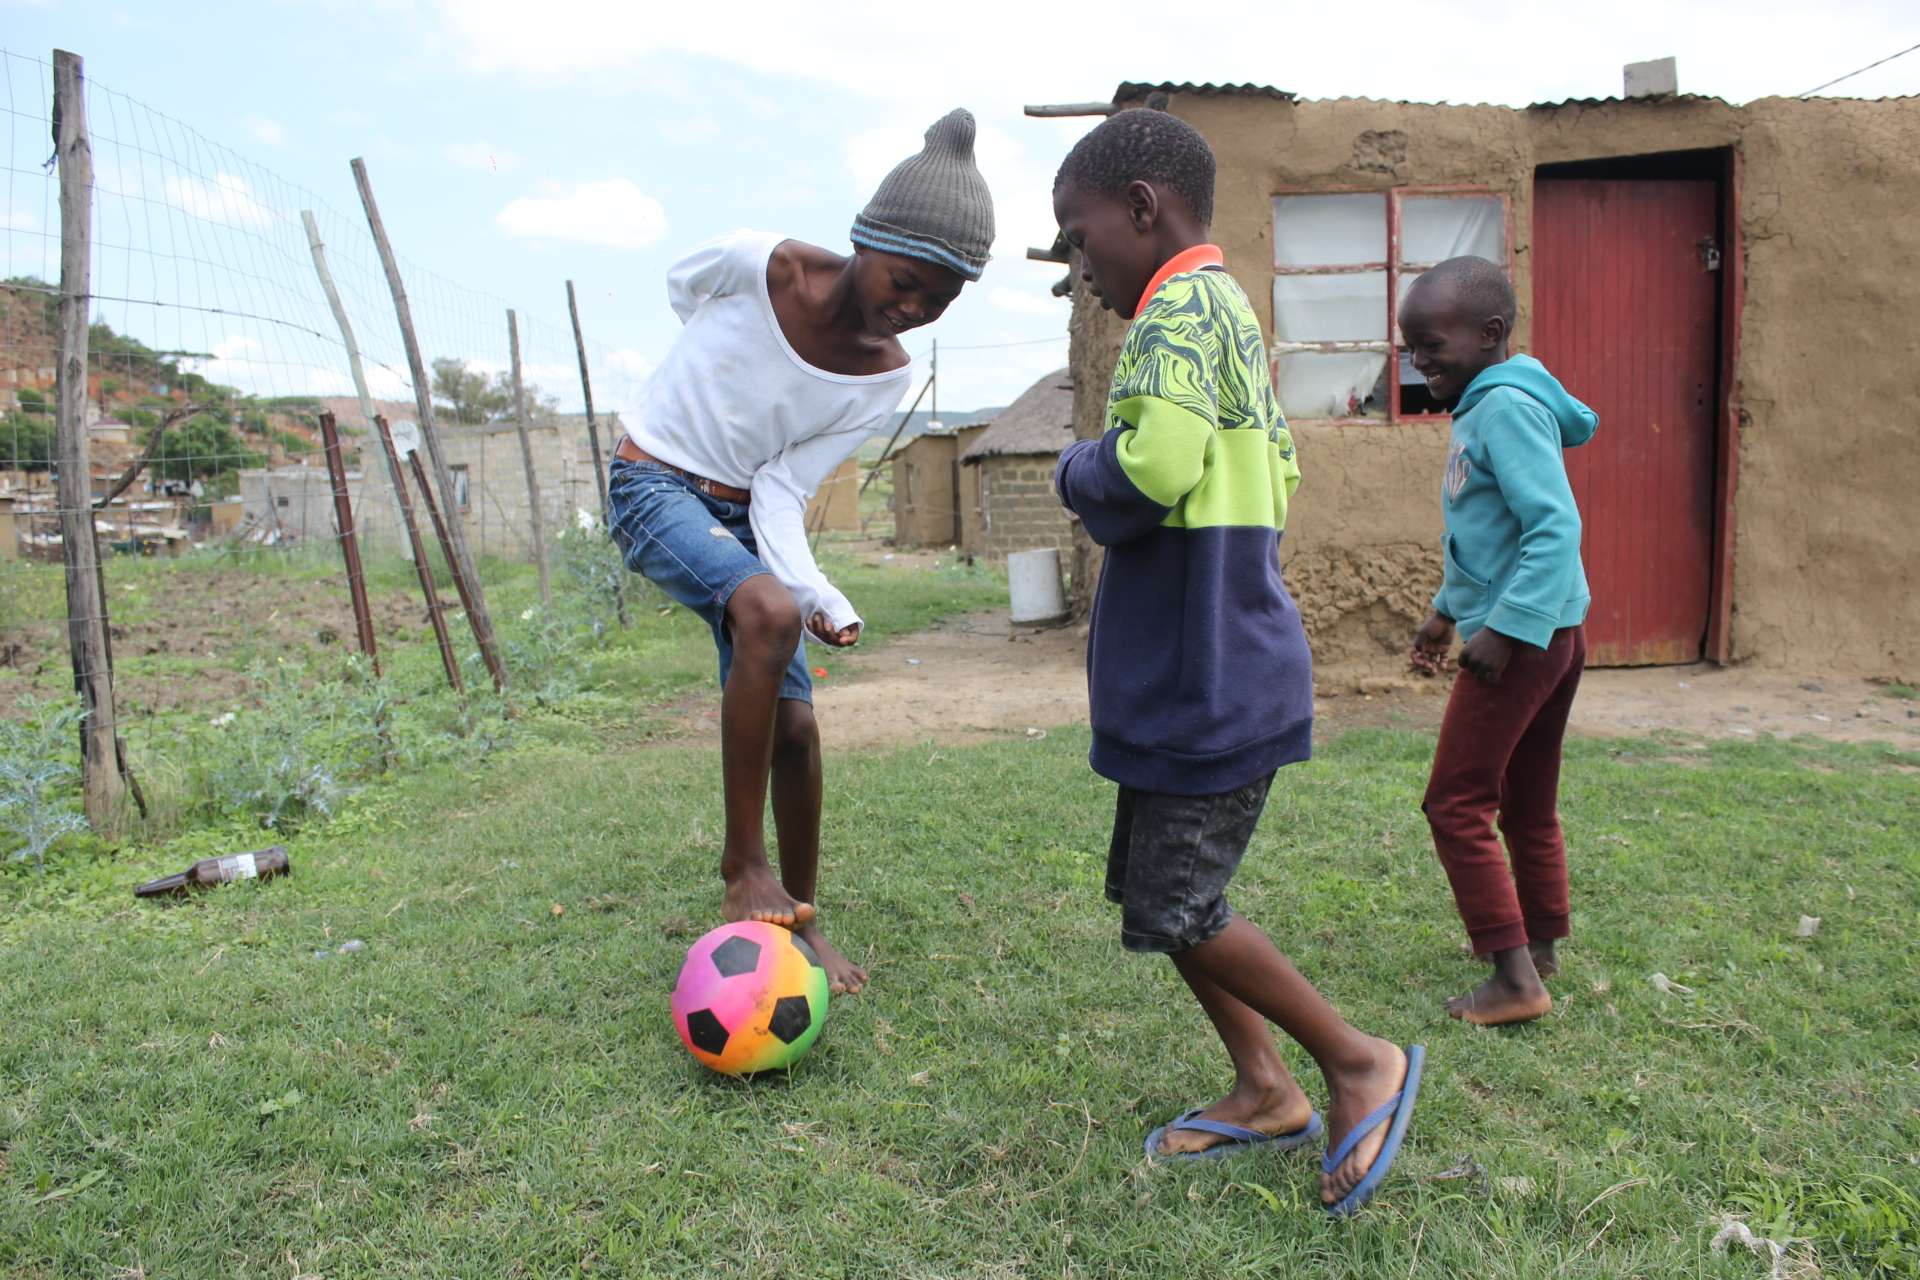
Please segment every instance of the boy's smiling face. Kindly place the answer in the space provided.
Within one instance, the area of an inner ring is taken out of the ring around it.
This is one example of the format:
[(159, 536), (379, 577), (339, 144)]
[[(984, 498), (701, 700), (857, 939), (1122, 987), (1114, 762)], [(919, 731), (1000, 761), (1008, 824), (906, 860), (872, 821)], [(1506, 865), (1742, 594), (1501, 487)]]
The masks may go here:
[(1120, 196), (1099, 194), (1069, 180), (1054, 191), (1054, 209), (1057, 222), (1068, 243), (1081, 252), (1082, 276), (1102, 306), (1132, 320), (1141, 295), (1165, 258), (1155, 233), (1162, 198), (1152, 184), (1136, 181)]
[(1451, 281), (1423, 276), (1413, 284), (1398, 316), (1402, 339), (1416, 371), (1421, 374), (1431, 395), (1443, 404), (1452, 406), (1480, 372), (1506, 358), (1508, 326), (1504, 316), (1483, 316)]
[(937, 320), (957, 297), (966, 281), (955, 271), (921, 259), (863, 248), (856, 249), (855, 290), (864, 324), (871, 334), (894, 336)]

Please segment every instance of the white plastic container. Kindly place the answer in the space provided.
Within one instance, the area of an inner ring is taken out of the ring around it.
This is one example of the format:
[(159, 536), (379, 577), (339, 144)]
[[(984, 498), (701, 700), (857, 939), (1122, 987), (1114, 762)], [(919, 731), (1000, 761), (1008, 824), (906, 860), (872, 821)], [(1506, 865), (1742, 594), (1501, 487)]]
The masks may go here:
[(1055, 548), (1010, 553), (1008, 557), (1008, 574), (1011, 602), (1011, 621), (1014, 625), (1035, 626), (1053, 625), (1066, 621), (1069, 613), (1062, 584), (1059, 553)]

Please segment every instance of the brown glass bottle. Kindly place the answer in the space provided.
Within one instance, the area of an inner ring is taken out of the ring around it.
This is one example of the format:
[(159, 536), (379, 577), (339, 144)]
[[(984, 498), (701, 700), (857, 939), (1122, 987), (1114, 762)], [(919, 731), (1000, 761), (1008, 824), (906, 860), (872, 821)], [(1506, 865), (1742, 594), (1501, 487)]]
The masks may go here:
[(143, 898), (184, 894), (193, 888), (208, 887), (244, 879), (267, 878), (290, 873), (289, 852), (282, 846), (275, 845), (261, 850), (200, 860), (186, 870), (135, 887), (135, 895)]

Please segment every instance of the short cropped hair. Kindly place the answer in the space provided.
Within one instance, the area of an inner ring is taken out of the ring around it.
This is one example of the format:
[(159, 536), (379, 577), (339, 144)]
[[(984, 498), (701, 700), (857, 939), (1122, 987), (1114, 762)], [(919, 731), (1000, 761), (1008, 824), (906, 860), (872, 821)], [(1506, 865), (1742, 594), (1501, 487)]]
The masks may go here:
[(1421, 280), (1447, 285), (1456, 299), (1473, 313), (1475, 322), (1496, 316), (1503, 318), (1510, 331), (1515, 321), (1517, 308), (1515, 292), (1504, 271), (1494, 263), (1478, 256), (1459, 256), (1439, 263), (1421, 276)]
[(1203, 136), (1189, 124), (1167, 112), (1149, 108), (1133, 108), (1115, 113), (1079, 140), (1063, 160), (1053, 185), (1056, 191), (1070, 183), (1101, 195), (1119, 197), (1134, 180), (1162, 183), (1179, 195), (1201, 222), (1211, 224), (1216, 166), (1214, 154)]

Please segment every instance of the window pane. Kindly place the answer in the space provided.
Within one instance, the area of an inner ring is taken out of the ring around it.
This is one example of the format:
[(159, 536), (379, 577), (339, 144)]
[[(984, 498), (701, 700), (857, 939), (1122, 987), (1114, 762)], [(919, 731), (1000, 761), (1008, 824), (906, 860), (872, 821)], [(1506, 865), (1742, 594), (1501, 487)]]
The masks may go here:
[(1462, 255), (1479, 256), (1505, 266), (1504, 208), (1497, 196), (1408, 196), (1403, 198), (1401, 208), (1401, 262), (1431, 264)]
[(1338, 265), (1386, 261), (1386, 198), (1384, 193), (1339, 193), (1322, 195), (1291, 195), (1274, 197), (1275, 265)]
[(1386, 338), (1386, 273), (1380, 272), (1327, 275), (1276, 276), (1274, 290), (1275, 337), (1291, 341), (1382, 340)]
[(1386, 357), (1384, 353), (1284, 353), (1279, 356), (1277, 389), (1284, 413), (1291, 418), (1302, 419), (1383, 415), (1384, 406), (1379, 399)]

